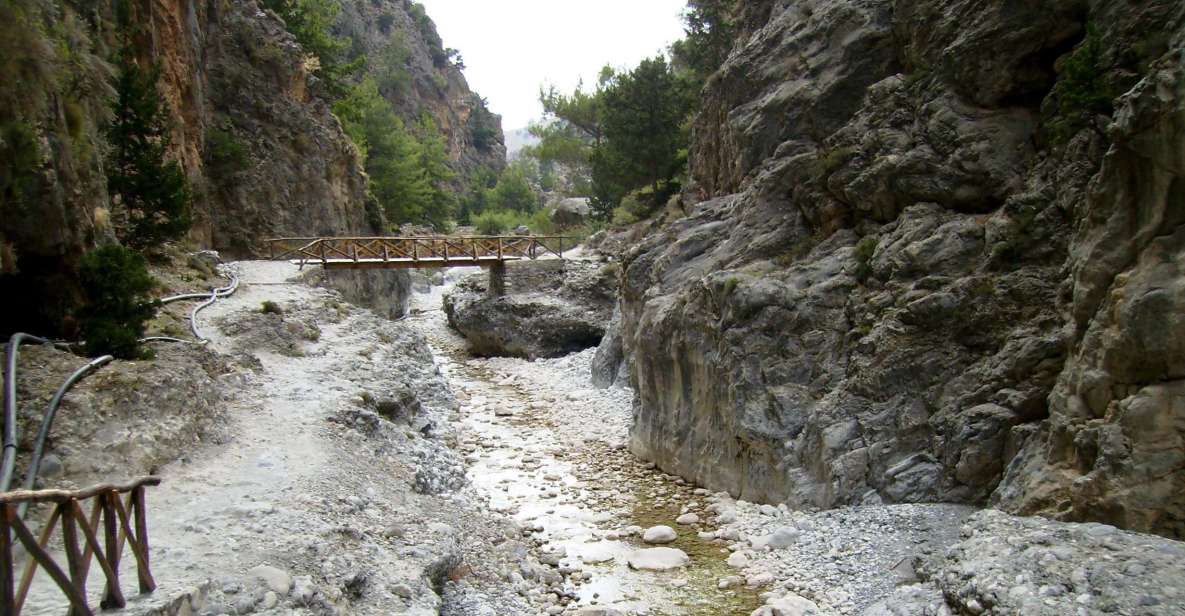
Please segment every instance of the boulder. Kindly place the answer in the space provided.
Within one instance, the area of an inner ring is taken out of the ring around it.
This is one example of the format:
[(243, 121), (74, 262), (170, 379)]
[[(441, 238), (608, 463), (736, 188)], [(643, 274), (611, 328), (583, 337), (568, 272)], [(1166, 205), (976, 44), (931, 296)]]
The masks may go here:
[(553, 223), (562, 227), (575, 226), (583, 224), (590, 214), (589, 198), (568, 198), (562, 200), (556, 204), (554, 209), (551, 213), (551, 219)]
[(671, 527), (663, 525), (658, 525), (647, 529), (643, 534), (643, 541), (649, 544), (662, 544), (671, 543), (677, 540), (678, 536), (676, 532)]
[(506, 268), (506, 295), (491, 298), (486, 294), (487, 276), (484, 272), (465, 277), (444, 295), (444, 306), (450, 325), (465, 337), (473, 354), (484, 356), (513, 356), (531, 359), (560, 356), (599, 345), (612, 312), (617, 277), (612, 267), (593, 262), (569, 260), (514, 262)]
[(637, 550), (628, 556), (627, 562), (630, 568), (642, 570), (665, 571), (680, 568), (688, 564), (690, 560), (687, 554), (680, 550), (672, 548), (660, 547)]

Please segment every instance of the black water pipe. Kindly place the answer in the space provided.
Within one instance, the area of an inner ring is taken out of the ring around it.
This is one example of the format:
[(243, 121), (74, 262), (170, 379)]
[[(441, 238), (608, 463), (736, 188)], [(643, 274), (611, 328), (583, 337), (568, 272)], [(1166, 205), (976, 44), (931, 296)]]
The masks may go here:
[[(55, 393), (48, 406), (37, 435), (29, 468), (27, 469), (24, 486), (26, 490), (32, 490), (40, 468), (46, 442), (55, 416), (64, 396), (78, 381), (114, 359), (110, 354), (95, 359), (78, 369), (68, 377)], [(22, 502), (18, 508), (18, 516), (23, 518), (29, 502)]]

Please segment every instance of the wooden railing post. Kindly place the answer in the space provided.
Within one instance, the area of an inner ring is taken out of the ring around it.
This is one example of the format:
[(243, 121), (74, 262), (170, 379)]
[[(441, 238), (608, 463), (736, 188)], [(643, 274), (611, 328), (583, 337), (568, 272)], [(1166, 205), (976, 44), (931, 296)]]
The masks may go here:
[[(68, 568), (71, 582), (81, 596), (86, 597), (86, 585), (88, 569), (79, 548), (77, 525), (74, 507), (75, 501), (57, 505), (61, 513), (63, 545), (66, 552)], [(80, 616), (80, 612), (76, 609), (71, 609), (70, 616)]]
[(113, 572), (108, 576), (105, 594), (100, 604), (103, 609), (118, 608), (124, 607), (126, 603), (122, 595), (119, 579), (119, 569), (122, 545), (119, 539), (117, 514), (112, 499), (118, 498), (118, 493), (114, 491), (101, 493), (97, 498), (101, 499), (103, 514), (105, 546), (105, 554)]
[(7, 503), (0, 503), (0, 613), (7, 614), (16, 614), (14, 590), (14, 566), (12, 550), (12, 535), (9, 521), (15, 507)]
[(156, 585), (150, 573), (150, 551), (147, 519), (145, 489), (142, 485), (133, 489), (131, 503), (134, 511), (133, 515), (135, 525), (136, 539), (140, 545), (142, 562), (138, 563), (140, 587), (141, 594), (155, 591)]

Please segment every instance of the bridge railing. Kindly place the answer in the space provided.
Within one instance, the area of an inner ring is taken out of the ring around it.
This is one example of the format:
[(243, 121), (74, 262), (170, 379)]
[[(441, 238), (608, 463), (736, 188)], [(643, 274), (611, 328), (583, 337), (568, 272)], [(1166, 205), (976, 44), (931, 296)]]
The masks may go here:
[[(160, 477), (141, 477), (125, 485), (101, 485), (75, 491), (57, 490), (0, 492), (0, 614), (19, 616), (38, 568), (45, 570), (70, 601), (69, 616), (92, 616), (94, 612), (89, 606), (86, 585), (92, 559), (97, 561), (106, 578), (106, 586), (100, 605), (104, 609), (123, 608), (126, 604), (119, 582), (120, 561), (125, 544), (129, 546), (136, 561), (140, 593), (154, 592), (156, 585), (150, 571), (145, 488), (160, 485)], [(17, 514), (18, 506), (30, 503), (53, 503), (55, 507), (36, 538)], [(54, 559), (47, 547), (59, 524), (67, 563), (65, 571)], [(15, 575), (14, 548), (18, 542), (27, 552), (29, 559), (17, 586)], [(92, 501), (89, 518), (85, 515), (81, 502)]]
[(294, 260), (302, 263), (313, 262), (432, 262), (443, 266), (454, 263), (461, 264), (537, 258), (554, 256), (562, 259), (566, 240), (570, 248), (573, 244), (572, 239), (564, 236), (483, 236), (457, 237), (437, 236), (433, 237), (320, 237), (274, 238), (266, 240), (268, 258), (276, 260)]

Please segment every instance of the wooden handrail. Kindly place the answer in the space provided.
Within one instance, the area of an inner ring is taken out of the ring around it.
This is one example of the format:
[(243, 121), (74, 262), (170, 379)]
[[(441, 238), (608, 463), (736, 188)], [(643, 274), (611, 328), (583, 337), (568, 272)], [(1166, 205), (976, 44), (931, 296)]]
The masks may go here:
[(0, 503), (18, 503), (22, 502), (39, 503), (53, 502), (60, 503), (72, 500), (84, 500), (106, 492), (128, 493), (140, 486), (159, 486), (162, 480), (158, 476), (145, 476), (123, 484), (101, 484), (83, 489), (70, 491), (55, 489), (30, 491), (22, 490), (0, 493)]
[(270, 238), (264, 241), (269, 243), (268, 254), (274, 259), (293, 259), (302, 266), (310, 262), (337, 268), (384, 267), (445, 267), (453, 265), (484, 265), (522, 259), (536, 259), (550, 254), (563, 259), (565, 236), (436, 236), (382, 237), (378, 236), (299, 238)]

